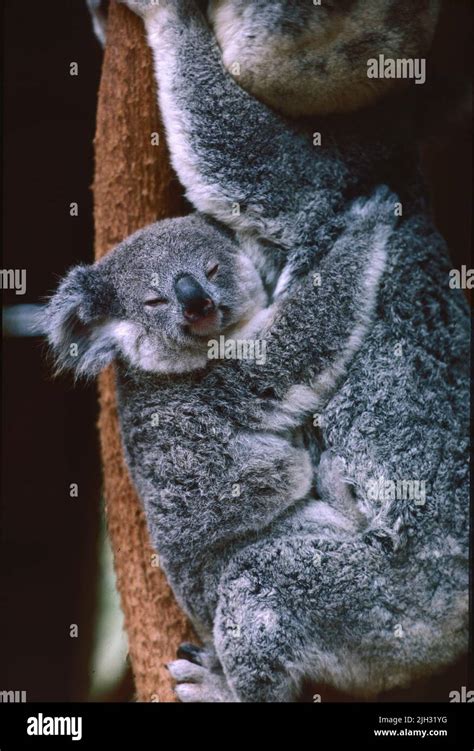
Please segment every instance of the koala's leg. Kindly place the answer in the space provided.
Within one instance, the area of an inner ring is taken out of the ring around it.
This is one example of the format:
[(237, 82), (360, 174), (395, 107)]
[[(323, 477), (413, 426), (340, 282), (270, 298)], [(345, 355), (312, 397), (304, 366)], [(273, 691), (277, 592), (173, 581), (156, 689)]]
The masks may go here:
[[(286, 122), (240, 88), (223, 67), (219, 48), (198, 3), (193, 0), (160, 0), (159, 6), (147, 1), (128, 0), (127, 5), (142, 15), (154, 60), (161, 111), (174, 167), (187, 192), (187, 196), (197, 209), (239, 230), (250, 229), (287, 247), (298, 241), (305, 226), (311, 219), (313, 229), (329, 219), (332, 203), (341, 201), (340, 190), (328, 191), (328, 182), (316, 167), (327, 169), (339, 158), (338, 152), (328, 143), (315, 166), (315, 150), (310, 137), (291, 130)], [(304, 212), (307, 202), (311, 200), (311, 211)]]
[(224, 544), (240, 539), (263, 529), (288, 508), (307, 496), (313, 482), (313, 469), (308, 452), (303, 448), (295, 447), (283, 437), (261, 432), (241, 432), (228, 448), (231, 452), (228, 469), (217, 472), (207, 471), (204, 477), (201, 469), (201, 492), (205, 501), (192, 504), (188, 507), (187, 529), (182, 533), (196, 545), (202, 545), (202, 539), (218, 541)]
[(296, 702), (303, 680), (310, 680), (358, 695), (367, 696), (407, 683), (412, 676), (432, 670), (456, 656), (454, 650), (460, 651), (460, 623), (453, 623), (452, 610), (459, 598), (454, 592), (446, 595), (441, 613), (431, 602), (433, 591), (432, 573), (415, 562), (411, 571), (385, 553), (358, 540), (328, 540), (307, 534), (268, 539), (248, 548), (234, 559), (221, 581), (214, 631), (215, 648), (231, 689), (240, 702)]

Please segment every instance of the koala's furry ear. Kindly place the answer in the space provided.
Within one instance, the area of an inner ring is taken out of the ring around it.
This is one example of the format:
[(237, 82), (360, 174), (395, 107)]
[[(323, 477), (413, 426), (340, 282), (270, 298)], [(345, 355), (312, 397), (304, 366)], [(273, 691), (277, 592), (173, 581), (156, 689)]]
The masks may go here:
[(113, 331), (112, 318), (115, 306), (115, 296), (111, 287), (102, 277), (101, 271), (96, 265), (74, 267), (63, 279), (57, 291), (50, 299), (41, 317), (42, 326), (56, 361), (57, 372), (72, 370), (78, 376), (92, 377), (96, 375), (112, 361), (117, 352)]

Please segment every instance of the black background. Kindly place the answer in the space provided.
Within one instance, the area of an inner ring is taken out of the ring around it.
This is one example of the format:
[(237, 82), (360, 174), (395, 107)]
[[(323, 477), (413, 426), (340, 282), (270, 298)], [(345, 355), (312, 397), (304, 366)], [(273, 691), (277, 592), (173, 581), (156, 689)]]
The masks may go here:
[[(2, 588), (2, 667), (0, 671), (0, 690), (26, 690), (28, 701), (67, 701), (87, 699), (96, 595), (100, 503), (98, 446), (95, 426), (97, 409), (95, 387), (74, 389), (71, 381), (52, 381), (40, 339), (8, 339), (3, 342), (2, 518), (1, 571), (6, 580)], [(92, 185), (95, 112), (102, 51), (92, 32), (88, 11), (83, 0), (49, 0), (45, 2), (7, 1), (4, 5), (4, 147), (3, 268), (27, 269), (27, 293), (20, 297), (9, 291), (2, 292), (4, 304), (35, 303), (55, 289), (58, 279), (71, 264), (93, 260)], [(79, 203), (79, 217), (69, 216), (69, 203), (75, 201)], [(69, 484), (79, 483), (79, 498), (69, 497)], [(72, 61), (79, 63), (79, 76), (69, 76), (69, 66)], [(69, 628), (74, 622), (79, 628), (79, 638), (69, 637)]]

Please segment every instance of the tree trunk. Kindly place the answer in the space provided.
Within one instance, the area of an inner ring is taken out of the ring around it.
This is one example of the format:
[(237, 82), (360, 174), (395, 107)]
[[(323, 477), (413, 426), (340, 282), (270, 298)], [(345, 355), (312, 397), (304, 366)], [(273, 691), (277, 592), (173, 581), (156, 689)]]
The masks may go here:
[[(171, 168), (157, 106), (151, 56), (147, 46), (142, 22), (123, 6), (113, 2), (110, 6), (105, 54), (99, 92), (95, 146), (94, 213), (96, 259), (101, 257), (130, 233), (155, 220), (186, 213), (181, 187)], [(162, 571), (156, 566), (143, 511), (127, 472), (120, 441), (113, 370), (109, 368), (99, 379), (100, 406), (101, 410), (99, 422), (108, 526), (114, 557), (115, 568), (129, 643), (129, 653), (139, 701), (173, 701), (174, 697), (165, 663), (174, 658), (179, 642), (193, 638), (190, 627), (175, 601)], [(155, 144), (159, 133), (159, 145)]]

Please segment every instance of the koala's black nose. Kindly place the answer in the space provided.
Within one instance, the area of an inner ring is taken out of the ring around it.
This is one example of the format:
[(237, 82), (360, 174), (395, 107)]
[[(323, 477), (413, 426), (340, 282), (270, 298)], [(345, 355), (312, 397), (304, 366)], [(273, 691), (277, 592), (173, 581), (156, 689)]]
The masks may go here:
[(174, 286), (177, 298), (182, 307), (184, 316), (187, 320), (194, 321), (202, 317), (209, 315), (215, 308), (215, 304), (196, 279), (191, 274), (184, 274), (177, 279)]

